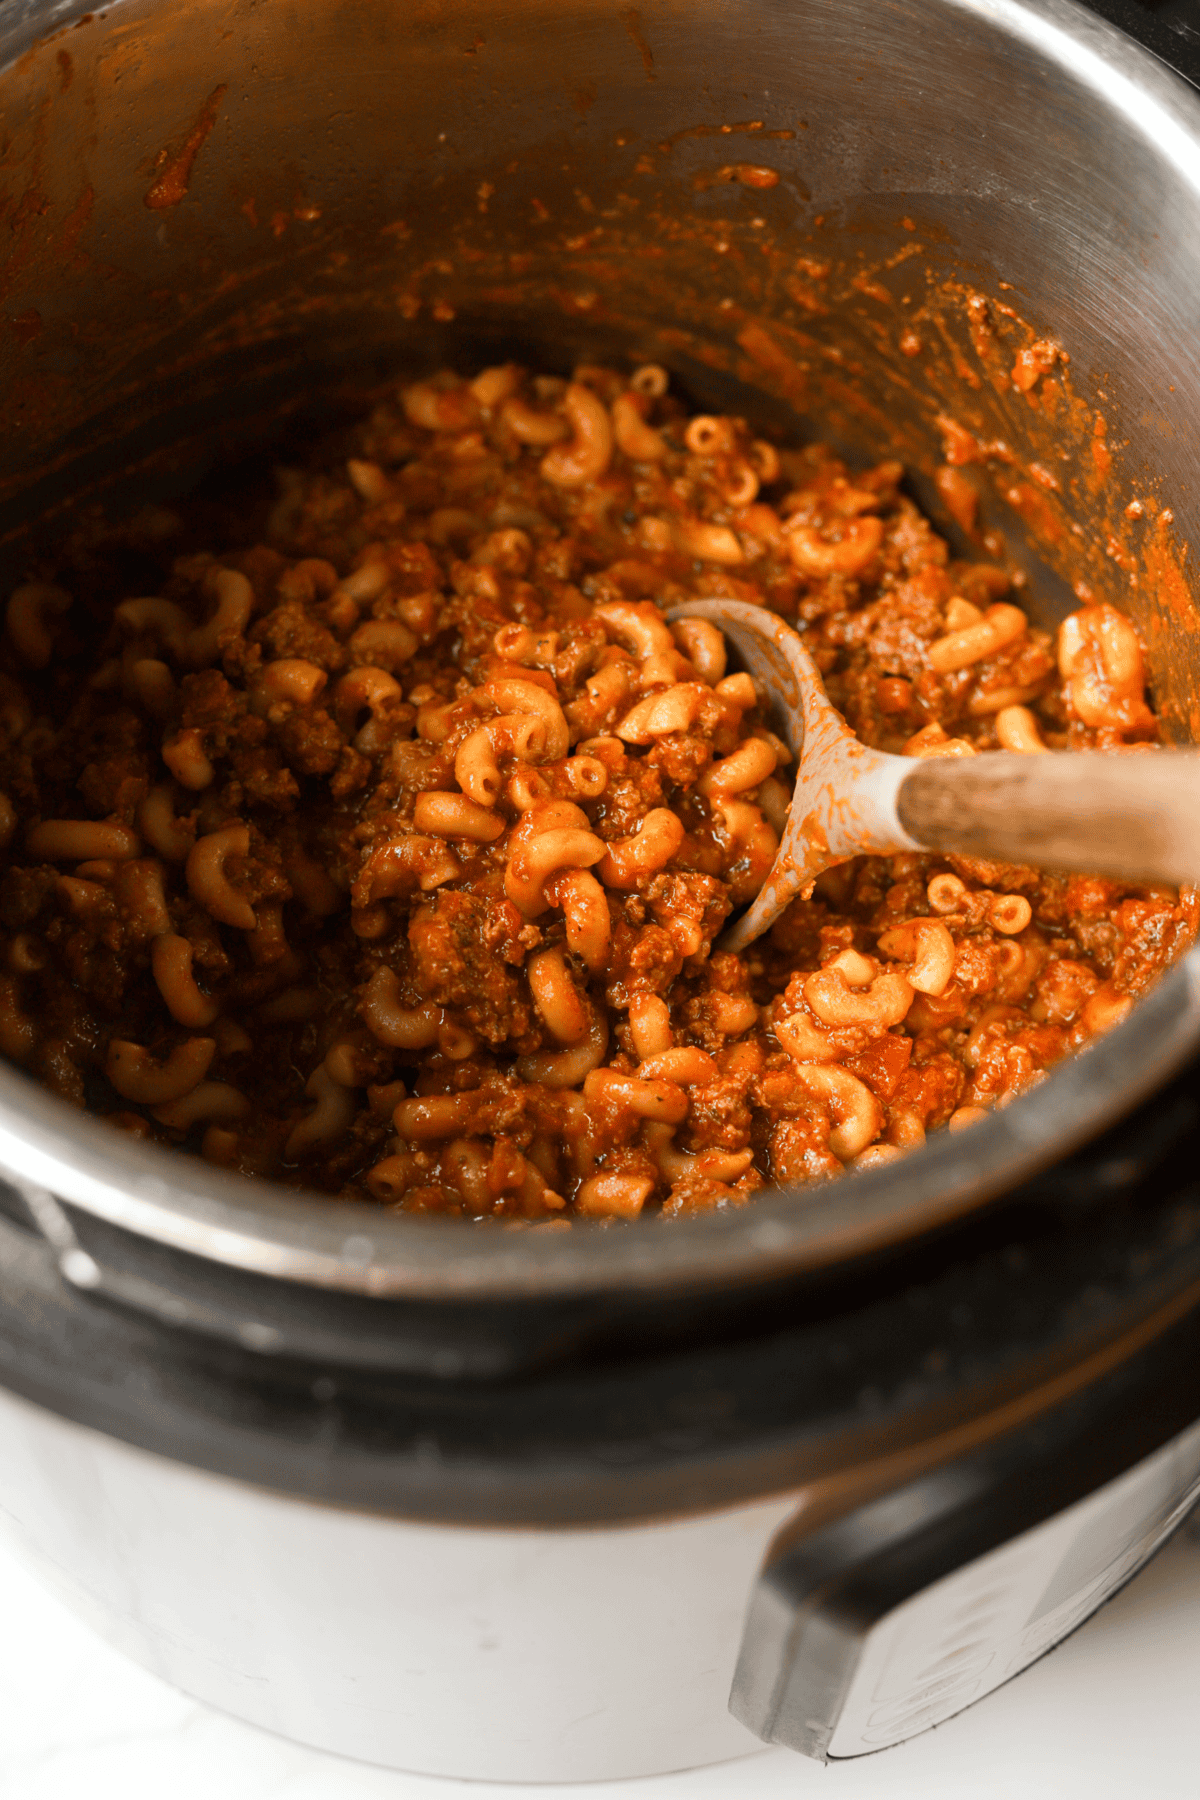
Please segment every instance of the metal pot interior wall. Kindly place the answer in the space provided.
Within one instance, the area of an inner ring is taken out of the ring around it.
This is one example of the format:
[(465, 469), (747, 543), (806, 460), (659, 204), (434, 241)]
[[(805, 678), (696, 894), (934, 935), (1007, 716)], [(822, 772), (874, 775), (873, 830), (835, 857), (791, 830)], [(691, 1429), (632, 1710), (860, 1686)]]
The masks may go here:
[[(3, 76), (6, 339), (0, 357), (10, 429), (0, 453), (0, 522), (12, 532), (44, 505), (197, 432), (227, 452), (236, 422), (328, 387), (449, 361), (463, 368), (506, 353), (561, 369), (580, 356), (663, 357), (702, 403), (736, 405), (791, 435), (829, 435), (856, 458), (902, 455), (922, 496), (949, 525), (932, 478), (950, 452), (981, 491), (983, 535), (1035, 567), (1031, 604), (1047, 618), (1063, 611), (1072, 587), (1125, 600), (1143, 620), (1159, 702), (1178, 736), (1188, 735), (1200, 653), (1170, 549), (1200, 523), (1185, 469), (1199, 389), (1200, 204), (1195, 101), (1155, 65), (1066, 0), (1010, 9), (1007, 33), (981, 1), (849, 0), (618, 6), (521, 0), (496, 11), (460, 0), (406, 10), (357, 0), (189, 0), (188, 6), (127, 0), (26, 48)], [(1070, 357), (1024, 393), (1010, 380), (1018, 352), (1048, 334)], [(50, 15), (36, 9), (9, 32), (9, 55)], [(1174, 533), (1154, 524), (1166, 500)]]

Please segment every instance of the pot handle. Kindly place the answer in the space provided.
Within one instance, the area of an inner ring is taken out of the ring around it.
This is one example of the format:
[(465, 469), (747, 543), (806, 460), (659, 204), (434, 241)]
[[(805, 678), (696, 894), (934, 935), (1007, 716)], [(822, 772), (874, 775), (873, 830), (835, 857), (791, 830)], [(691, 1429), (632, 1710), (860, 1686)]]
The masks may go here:
[(1193, 0), (1166, 0), (1152, 9), (1141, 0), (1086, 0), (1091, 9), (1122, 30), (1194, 86), (1200, 89), (1200, 25)]
[(734, 1716), (767, 1743), (780, 1743), (821, 1761), (871, 1754), (939, 1725), (1028, 1667), (1082, 1623), (1135, 1574), (1188, 1516), (1200, 1495), (1200, 1321), (1192, 1296), (1192, 1311), (1107, 1379), (971, 1454), (929, 1470), (881, 1497), (810, 1526), (811, 1507), (776, 1538), (752, 1596), (729, 1704)]

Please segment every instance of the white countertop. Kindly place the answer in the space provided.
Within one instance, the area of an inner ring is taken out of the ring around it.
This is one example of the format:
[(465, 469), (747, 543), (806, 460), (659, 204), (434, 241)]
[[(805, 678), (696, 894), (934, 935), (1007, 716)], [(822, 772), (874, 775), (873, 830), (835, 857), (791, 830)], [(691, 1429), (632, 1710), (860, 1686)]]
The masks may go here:
[(1061, 1648), (1009, 1686), (933, 1733), (874, 1758), (822, 1768), (783, 1751), (680, 1775), (584, 1787), (492, 1787), (383, 1771), (300, 1748), (214, 1712), (174, 1691), (113, 1652), (51, 1597), (0, 1546), (0, 1795), (5, 1800), (482, 1800), (565, 1800), (571, 1795), (610, 1800), (795, 1800), (818, 1792), (826, 1800), (1134, 1800), (1195, 1800), (1200, 1791), (1200, 1537), (1182, 1534), (1122, 1593)]

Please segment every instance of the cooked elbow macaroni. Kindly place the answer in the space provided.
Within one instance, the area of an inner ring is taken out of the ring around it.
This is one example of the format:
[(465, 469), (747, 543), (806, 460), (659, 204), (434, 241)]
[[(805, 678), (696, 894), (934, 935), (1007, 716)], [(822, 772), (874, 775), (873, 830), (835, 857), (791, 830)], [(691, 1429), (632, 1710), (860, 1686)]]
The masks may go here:
[(465, 381), (438, 375), (380, 403), (344, 462), (284, 474), (256, 541), (231, 520), (231, 547), (217, 554), (172, 549), (181, 520), (69, 541), (60, 568), (33, 571), (7, 603), (8, 667), (0, 676), (0, 1050), (60, 1093), (140, 1135), (194, 1149), (214, 1163), (408, 1211), (556, 1225), (741, 1205), (763, 1183), (804, 1184), (895, 1161), (940, 1126), (964, 1130), (1126, 1014), (1134, 999), (1192, 936), (1192, 909), (1171, 893), (931, 854), (860, 858), (829, 871), (740, 959), (713, 948), (729, 915), (762, 885), (789, 813), (791, 757), (711, 622), (666, 622), (664, 610), (696, 596), (758, 601), (803, 630), (835, 703), (866, 742), (915, 756), (1148, 744), (1156, 734), (1136, 631), (1112, 605), (1083, 606), (1052, 639), (1031, 626), (999, 568), (956, 563), (885, 464), (854, 479), (825, 449), (778, 450), (733, 416), (686, 416), (657, 364), (622, 375), (587, 366), (567, 382), (504, 365)]

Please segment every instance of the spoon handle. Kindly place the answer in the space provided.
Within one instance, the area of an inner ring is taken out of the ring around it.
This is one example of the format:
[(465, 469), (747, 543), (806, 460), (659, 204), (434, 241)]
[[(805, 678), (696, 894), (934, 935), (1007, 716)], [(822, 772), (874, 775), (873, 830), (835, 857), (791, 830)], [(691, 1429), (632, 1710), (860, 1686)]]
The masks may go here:
[(1178, 884), (1200, 880), (1200, 750), (1166, 749), (1141, 752), (1090, 752), (1031, 755), (1000, 753), (971, 758), (936, 758), (919, 761), (898, 789), (897, 813), (904, 830), (923, 847), (1008, 862), (1097, 874), (1128, 881)]

